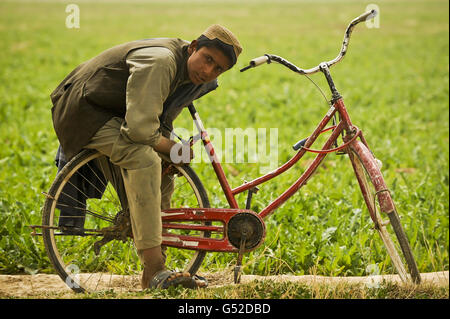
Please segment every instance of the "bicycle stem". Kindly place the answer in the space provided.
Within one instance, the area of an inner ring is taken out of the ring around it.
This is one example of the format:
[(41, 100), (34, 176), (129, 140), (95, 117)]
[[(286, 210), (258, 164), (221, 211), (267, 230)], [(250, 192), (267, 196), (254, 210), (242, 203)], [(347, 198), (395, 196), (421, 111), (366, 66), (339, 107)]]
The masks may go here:
[(332, 94), (332, 98), (331, 103), (332, 105), (340, 99), (342, 98), (342, 97), (336, 88), (336, 87), (333, 80), (328, 66), (326, 62), (319, 64), (320, 70), (324, 75), (326, 79), (329, 86), (330, 90)]

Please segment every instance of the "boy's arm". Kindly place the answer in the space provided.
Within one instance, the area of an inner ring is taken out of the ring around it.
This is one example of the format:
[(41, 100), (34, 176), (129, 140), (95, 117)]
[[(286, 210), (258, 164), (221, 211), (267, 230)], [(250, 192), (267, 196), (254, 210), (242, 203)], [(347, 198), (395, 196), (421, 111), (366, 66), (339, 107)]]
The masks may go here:
[(160, 144), (161, 137), (159, 117), (163, 110), (163, 104), (170, 92), (170, 86), (176, 74), (176, 65), (174, 57), (169, 49), (158, 47), (147, 48), (139, 49), (130, 53), (127, 58), (127, 63), (130, 74), (127, 82), (126, 95), (126, 110), (125, 121), (121, 128), (121, 134), (127, 139), (134, 143), (146, 144), (165, 152), (171, 145), (171, 140), (165, 139)]
[[(126, 60), (129, 67), (130, 75), (127, 82), (126, 103), (127, 110), (124, 123), (121, 128), (121, 133), (124, 137), (133, 142), (149, 145), (156, 151), (164, 154), (170, 156), (171, 148), (177, 143), (161, 135), (159, 117), (163, 110), (163, 104), (170, 92), (170, 86), (176, 74), (176, 64), (173, 55), (168, 49), (159, 47), (152, 47), (137, 50), (130, 53)], [(190, 150), (190, 157), (193, 158), (192, 150)]]

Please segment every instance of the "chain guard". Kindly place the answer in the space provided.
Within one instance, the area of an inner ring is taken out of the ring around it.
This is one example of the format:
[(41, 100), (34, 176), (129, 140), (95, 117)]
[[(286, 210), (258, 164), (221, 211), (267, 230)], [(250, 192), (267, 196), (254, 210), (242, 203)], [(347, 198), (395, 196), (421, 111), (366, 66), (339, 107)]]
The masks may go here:
[(262, 242), (265, 234), (264, 225), (260, 218), (255, 215), (255, 214), (243, 212), (235, 215), (229, 220), (227, 230), (227, 234), (229, 242), (236, 248), (240, 248), (241, 240), (245, 235), (245, 244), (244, 249), (248, 251), (252, 250), (259, 246)]

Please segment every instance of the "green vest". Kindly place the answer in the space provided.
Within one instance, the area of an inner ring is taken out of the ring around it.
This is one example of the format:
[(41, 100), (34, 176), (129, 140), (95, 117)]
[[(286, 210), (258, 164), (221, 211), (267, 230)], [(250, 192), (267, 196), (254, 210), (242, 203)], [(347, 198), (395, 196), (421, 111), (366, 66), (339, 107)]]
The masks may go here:
[[(191, 83), (179, 86), (186, 77), (187, 69), (186, 63), (188, 56), (187, 50), (189, 43), (180, 39), (158, 38), (130, 42), (113, 47), (103, 52), (97, 56), (81, 64), (68, 75), (51, 94), (52, 106), (52, 114), (54, 129), (67, 159), (73, 158), (89, 141), (94, 134), (109, 120), (113, 117), (125, 118), (126, 108), (126, 86), (129, 74), (126, 58), (129, 52), (136, 49), (147, 47), (164, 47), (170, 50), (175, 56), (177, 71), (175, 78), (171, 84), (169, 96), (163, 106), (163, 112), (160, 117), (161, 127), (172, 128), (172, 122), (182, 109), (192, 103), (192, 101), (213, 90), (217, 87), (217, 80), (200, 85), (195, 85)], [(168, 138), (168, 130), (163, 130), (164, 135)]]

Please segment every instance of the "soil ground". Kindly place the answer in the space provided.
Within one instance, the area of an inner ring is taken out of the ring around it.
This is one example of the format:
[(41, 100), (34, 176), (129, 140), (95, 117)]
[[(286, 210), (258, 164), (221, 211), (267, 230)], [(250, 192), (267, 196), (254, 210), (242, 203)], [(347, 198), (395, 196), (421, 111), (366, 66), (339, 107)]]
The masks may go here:
[[(0, 298), (70, 298), (76, 294), (60, 279), (59, 275), (39, 274), (34, 275), (0, 275)], [(242, 284), (250, 283), (255, 280), (272, 280), (276, 282), (296, 282), (308, 284), (338, 284), (343, 283), (356, 284), (360, 283), (373, 285), (384, 280), (394, 282), (400, 282), (400, 278), (396, 275), (386, 275), (362, 277), (329, 277), (312, 275), (298, 276), (287, 275), (269, 276), (243, 275), (241, 279)], [(98, 289), (103, 290), (111, 290), (125, 292), (136, 292), (140, 291), (140, 280), (139, 276), (115, 276), (102, 278), (101, 274), (94, 274), (101, 279)], [(449, 271), (441, 271), (443, 272), (425, 273), (422, 274), (423, 283), (432, 285), (438, 287), (449, 287)], [(233, 285), (233, 279), (230, 272), (218, 272), (216, 273), (202, 273), (209, 281), (209, 287), (213, 288), (228, 285)], [(80, 274), (82, 278), (88, 275)]]

